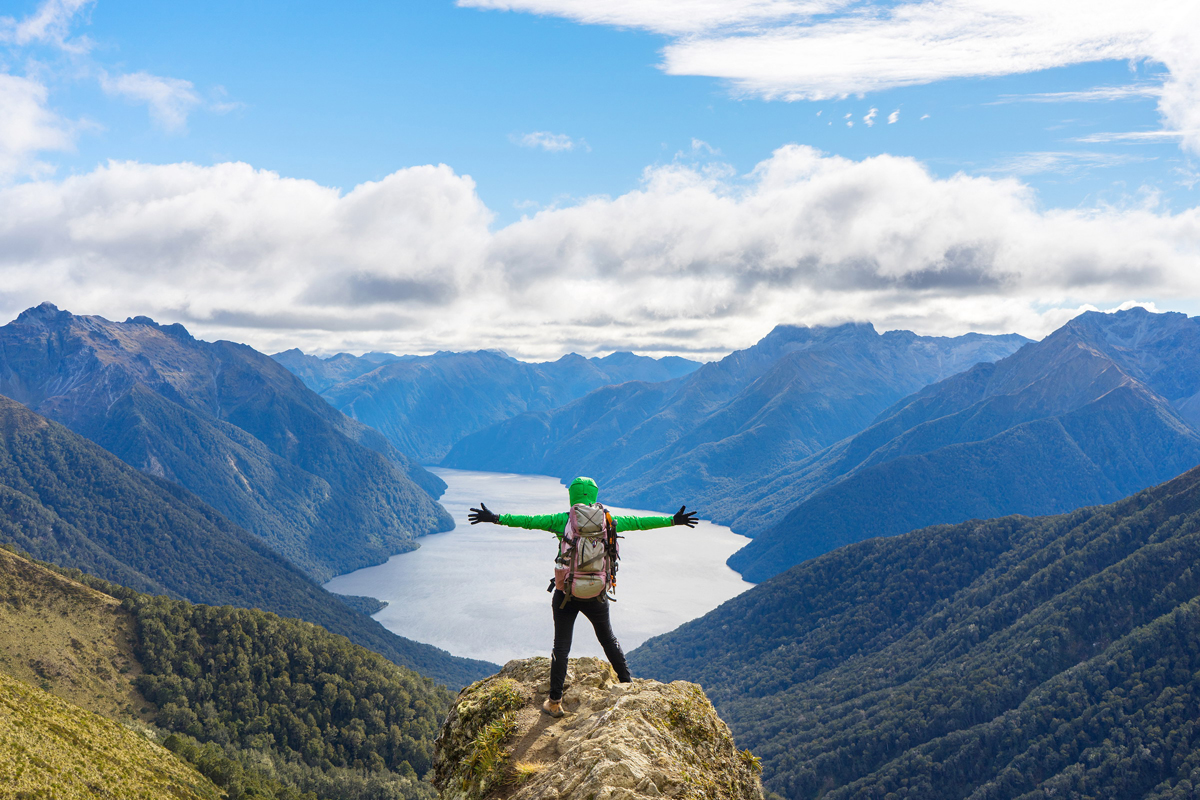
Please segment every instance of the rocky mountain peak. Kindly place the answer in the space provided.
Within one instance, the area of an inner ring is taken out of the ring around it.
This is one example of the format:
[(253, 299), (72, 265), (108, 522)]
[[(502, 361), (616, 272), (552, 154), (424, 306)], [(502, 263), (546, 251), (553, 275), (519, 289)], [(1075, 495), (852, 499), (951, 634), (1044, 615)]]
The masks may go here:
[(594, 658), (570, 659), (563, 705), (566, 715), (554, 720), (539, 709), (549, 690), (549, 659), (543, 657), (510, 661), (499, 673), (463, 689), (446, 718), (435, 745), (434, 781), (444, 800), (529, 800), (554, 797), (558, 800), (636, 800), (667, 797), (702, 797), (711, 800), (762, 800), (759, 760), (746, 751), (738, 751), (727, 727), (697, 684), (636, 679), (630, 684), (619, 684), (610, 664)]
[(47, 301), (23, 311), (17, 318), (15, 322), (26, 324), (44, 324), (72, 316), (70, 312), (62, 311), (55, 305)]

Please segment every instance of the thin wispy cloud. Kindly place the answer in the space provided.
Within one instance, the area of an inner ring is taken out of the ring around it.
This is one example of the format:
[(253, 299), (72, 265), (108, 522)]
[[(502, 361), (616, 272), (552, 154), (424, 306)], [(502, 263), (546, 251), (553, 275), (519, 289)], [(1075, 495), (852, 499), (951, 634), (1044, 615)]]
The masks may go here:
[(1017, 175), (1031, 175), (1043, 173), (1055, 173), (1065, 175), (1077, 175), (1094, 168), (1108, 168), (1157, 160), (1153, 157), (1141, 156), (1135, 154), (1068, 151), (1042, 151), (1016, 154), (1002, 160), (984, 172)]
[[(1135, 6), (1126, 0), (924, 0), (809, 3), (762, 0), (662, 0), (653, 4), (629, 0), (601, 5), (580, 0), (459, 0), (460, 5), (555, 15), (582, 22), (642, 28), (672, 37), (663, 51), (662, 67), (668, 74), (708, 76), (727, 80), (739, 92), (769, 99), (808, 100), (843, 97), (955, 78), (1012, 75), (1092, 62), (1150, 60), (1166, 66), (1158, 107), (1171, 130), (1200, 131), (1200, 4), (1175, 0), (1143, 0)], [(1200, 134), (1188, 134), (1180, 140), (1184, 146), (1200, 153)]]
[(863, 118), (863, 122), (869, 127), (873, 127), (875, 123), (875, 119), (878, 113), (877, 108), (871, 108), (867, 114)]
[(163, 129), (169, 132), (179, 132), (185, 128), (188, 116), (201, 102), (192, 83), (181, 79), (157, 76), (143, 71), (114, 77), (101, 73), (100, 84), (105, 93), (147, 105), (152, 119)]
[(1003, 95), (998, 99), (987, 104), (994, 105), (1025, 102), (1038, 103), (1088, 102), (1108, 102), (1135, 99), (1160, 98), (1163, 92), (1161, 84), (1137, 84), (1126, 86), (1113, 86), (1095, 87), (1087, 90)]
[(578, 141), (566, 134), (561, 134), (544, 131), (536, 131), (522, 134), (512, 134), (509, 139), (515, 144), (524, 147), (544, 150), (550, 152), (562, 152), (574, 150), (578, 147), (586, 147), (586, 143), (581, 140)]
[(0, 42), (23, 46), (36, 43), (52, 45), (69, 52), (82, 53), (91, 48), (91, 41), (85, 37), (70, 38), (71, 29), (78, 14), (92, 4), (95, 0), (46, 0), (32, 14), (20, 20), (9, 17), (0, 17)]
[(1121, 142), (1136, 143), (1161, 143), (1178, 142), (1190, 136), (1200, 135), (1200, 131), (1188, 131), (1156, 130), (1154, 131), (1111, 132), (1100, 132), (1074, 138), (1070, 141), (1085, 143), (1117, 143)]
[(887, 118), (887, 124), (895, 124), (899, 119), (900, 115), (900, 111), (897, 109), (890, 113)]

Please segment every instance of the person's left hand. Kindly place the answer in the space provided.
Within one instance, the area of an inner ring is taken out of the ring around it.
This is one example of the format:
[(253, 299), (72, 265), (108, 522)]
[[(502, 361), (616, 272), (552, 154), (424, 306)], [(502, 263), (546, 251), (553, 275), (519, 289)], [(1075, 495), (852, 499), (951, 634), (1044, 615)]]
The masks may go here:
[(698, 517), (696, 512), (685, 512), (686, 506), (682, 506), (673, 516), (673, 525), (685, 525), (690, 528), (697, 525)]

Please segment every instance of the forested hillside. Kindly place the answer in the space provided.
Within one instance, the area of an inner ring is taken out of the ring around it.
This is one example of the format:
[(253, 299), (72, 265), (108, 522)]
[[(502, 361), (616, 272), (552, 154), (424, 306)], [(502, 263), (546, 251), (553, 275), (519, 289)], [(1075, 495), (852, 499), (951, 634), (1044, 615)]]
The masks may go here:
[(377, 432), (342, 415), (272, 359), (242, 344), (197, 341), (180, 325), (161, 326), (142, 316), (118, 324), (95, 316), (74, 316), (47, 303), (27, 311), (0, 329), (0, 392), (84, 435), (144, 472), (178, 483), (320, 580), (371, 564), (413, 547), (417, 535), (448, 529), (453, 523), (429, 493), (440, 494), (445, 484), (399, 453)]
[(264, 609), (319, 624), (418, 671), (457, 688), (495, 670), (493, 665), (454, 657), (439, 649), (398, 637), (318, 586), (289, 562), (181, 487), (137, 471), (98, 446), (9, 399), (0, 397), (0, 542), (11, 543), (42, 560), (76, 568), (145, 592), (162, 593), (190, 601)]
[(292, 349), (271, 356), (292, 371), (339, 410), (383, 433), (394, 446), (423, 464), (439, 461), (463, 437), (520, 413), (551, 410), (602, 386), (633, 381), (662, 381), (686, 375), (701, 364), (675, 356), (655, 359), (623, 351), (589, 359), (570, 353), (553, 362), (535, 363), (523, 362), (496, 351), (440, 352), (431, 356), (338, 355), (324, 361)]
[(749, 580), (760, 581), (805, 559), (871, 536), (896, 534), (924, 526), (1013, 513), (1034, 514), (1059, 513), (1084, 505), (1109, 502), (1168, 479), (1200, 463), (1200, 433), (1193, 427), (1200, 390), (1200, 319), (1136, 308), (1114, 313), (1085, 312), (1048, 337), (994, 364), (984, 364), (926, 388), (888, 409), (869, 428), (795, 467), (784, 469), (745, 489), (744, 514), (767, 508), (792, 508), (784, 518), (728, 560)]
[(443, 461), (443, 466), (550, 474), (567, 480), (580, 473), (601, 480), (606, 497), (633, 507), (656, 508), (685, 502), (702, 510), (704, 516), (748, 534), (763, 530), (795, 504), (743, 514), (747, 487), (868, 426), (881, 411), (910, 393), (980, 362), (1005, 357), (1029, 341), (1019, 336), (921, 337), (905, 330), (878, 334), (870, 324), (849, 324), (832, 327), (779, 326), (758, 343), (674, 381), (604, 387), (553, 412), (523, 414), (459, 441)]
[[(0, 607), (1, 673), (11, 673), (35, 661), (43, 690), (95, 709), (110, 719), (150, 731), (153, 739), (191, 764), (232, 798), (273, 797), (283, 800), (355, 800), (432, 798), (435, 792), (419, 779), (430, 770), (433, 741), (452, 696), (445, 688), (317, 626), (255, 610), (195, 605), (161, 596), (144, 595), (79, 572), (35, 564), (0, 549), (4, 594)], [(30, 731), (56, 730), (52, 762), (65, 773), (104, 772), (97, 737), (119, 740), (98, 720), (87, 731), (63, 720), (85, 714), (48, 701), (24, 704), (24, 723)], [(134, 766), (137, 785), (148, 785), (157, 768), (156, 796), (169, 796), (171, 785), (187, 786), (188, 772), (200, 792), (207, 783), (183, 764), (170, 765), (171, 755), (129, 731), (136, 742), (120, 757)], [(71, 635), (65, 652), (49, 652), (64, 635), (63, 625), (91, 637), (86, 643)], [(16, 735), (0, 723), (0, 750)], [(0, 679), (0, 706), (11, 686)], [(75, 697), (83, 685), (100, 690)], [(45, 747), (33, 754), (49, 764)], [(147, 777), (135, 772), (145, 762)], [(125, 703), (135, 696), (137, 710)]]
[(1192, 798), (1200, 777), (1200, 569), (1200, 468), (1113, 504), (1046, 518), (1013, 517), (940, 526), (854, 544), (800, 564), (629, 654), (635, 675), (700, 681), (743, 745), (764, 758), (765, 785), (788, 798), (1050, 798)]

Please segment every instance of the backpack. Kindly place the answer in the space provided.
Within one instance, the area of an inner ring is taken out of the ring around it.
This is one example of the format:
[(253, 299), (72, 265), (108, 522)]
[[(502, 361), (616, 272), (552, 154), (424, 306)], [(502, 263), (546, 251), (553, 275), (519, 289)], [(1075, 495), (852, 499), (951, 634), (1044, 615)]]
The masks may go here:
[(591, 505), (579, 503), (572, 506), (556, 560), (554, 587), (564, 592), (564, 604), (572, 599), (591, 599), (600, 597), (606, 592), (615, 593), (616, 576), (619, 551), (615, 524), (609, 512), (599, 503)]

